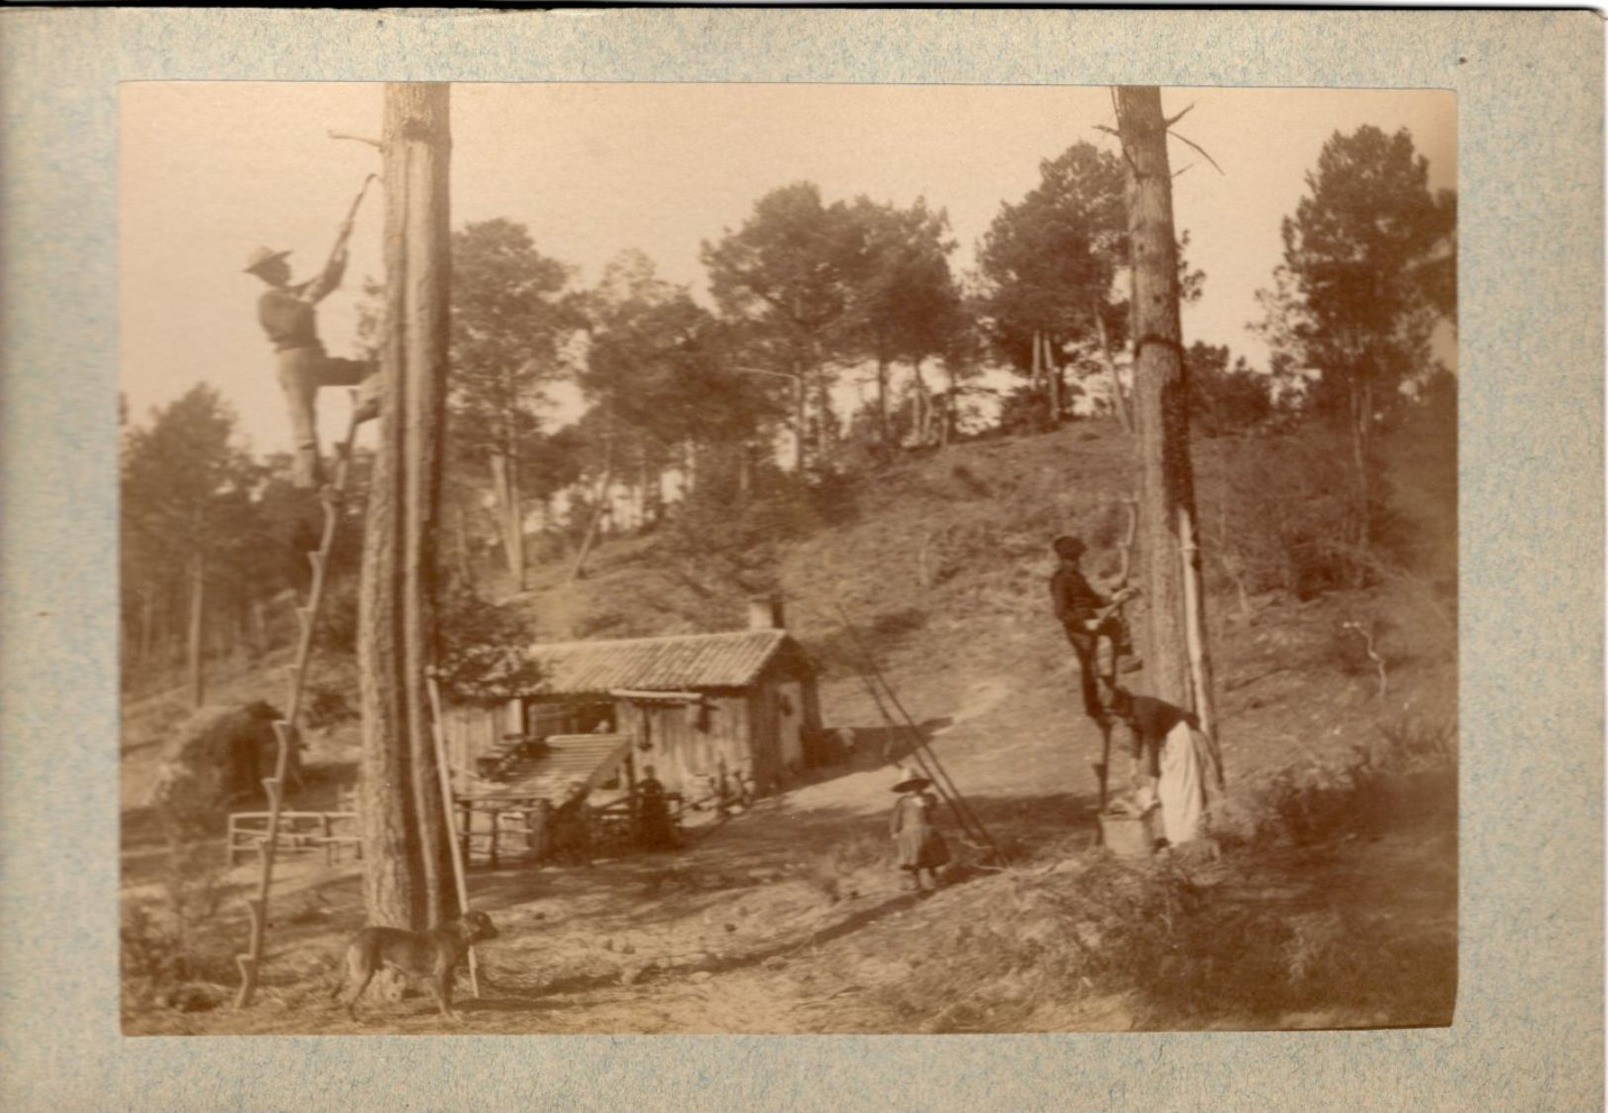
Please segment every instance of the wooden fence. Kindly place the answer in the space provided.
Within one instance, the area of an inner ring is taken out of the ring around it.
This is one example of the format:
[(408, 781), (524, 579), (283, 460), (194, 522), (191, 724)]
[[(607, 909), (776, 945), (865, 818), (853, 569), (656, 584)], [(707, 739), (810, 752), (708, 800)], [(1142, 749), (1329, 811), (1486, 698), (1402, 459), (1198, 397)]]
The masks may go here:
[[(357, 815), (356, 811), (323, 812), (281, 811), (276, 852), (323, 849), (327, 865), (336, 863), (342, 848), (349, 847), (361, 858), (361, 841), (356, 828)], [(258, 851), (266, 844), (269, 812), (231, 812), (228, 823), (227, 848), (229, 866), (234, 866), (241, 851)]]

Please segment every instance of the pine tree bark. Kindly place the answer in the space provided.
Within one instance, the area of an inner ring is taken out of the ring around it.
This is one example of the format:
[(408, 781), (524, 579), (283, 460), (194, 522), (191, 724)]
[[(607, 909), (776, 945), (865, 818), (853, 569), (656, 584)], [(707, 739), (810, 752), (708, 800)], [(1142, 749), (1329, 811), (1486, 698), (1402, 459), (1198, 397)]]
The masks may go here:
[(1053, 431), (1058, 428), (1061, 421), (1063, 403), (1062, 398), (1063, 389), (1062, 370), (1057, 364), (1054, 355), (1054, 351), (1049, 334), (1043, 334), (1044, 363), (1048, 382), (1049, 408), (1049, 430)]
[(1036, 329), (1032, 334), (1030, 396), (1033, 401), (1034, 424), (1042, 429), (1042, 422), (1038, 416), (1042, 392), (1041, 382), (1042, 374), (1042, 354), (1041, 333)]
[(386, 86), (383, 149), (386, 192), (386, 329), (382, 352), (383, 406), (369, 494), (360, 603), (359, 667), (363, 722), (362, 778), (359, 811), (364, 853), (364, 899), (370, 922), (419, 930), (450, 919), (458, 910), (450, 872), (450, 849), (435, 760), (425, 679), (436, 645), (436, 570), (441, 481), (441, 445), (448, 352), (450, 269), (448, 169), (450, 146), (448, 86), (440, 84), (394, 84)]
[(1186, 613), (1184, 531), (1189, 529), (1188, 546), (1193, 548), (1194, 490), (1188, 438), (1188, 387), (1183, 359), (1177, 256), (1165, 122), (1157, 87), (1121, 87), (1117, 90), (1119, 131), (1127, 164), (1129, 229), (1132, 255), (1135, 419), (1141, 467), (1139, 544), (1148, 618), (1145, 642), (1145, 673), (1154, 696), (1197, 712), (1210, 692), (1192, 692), (1189, 627), (1196, 624)]
[(915, 445), (917, 449), (925, 448), (929, 444), (932, 402), (921, 367), (922, 359), (912, 360), (913, 421)]
[(1135, 425), (1110, 344), (1109, 335), (1101, 313), (1097, 306), (1093, 314), (1097, 329), (1103, 360), (1111, 382), (1113, 404), (1124, 431), (1130, 434), (1135, 433)]
[(802, 366), (795, 362), (794, 371), (794, 396), (795, 473), (800, 479), (804, 476), (806, 463), (807, 387)]
[(597, 489), (597, 494), (591, 517), (570, 576), (572, 581), (584, 579), (587, 561), (598, 537), (602, 522), (608, 509), (614, 470), (613, 463), (613, 438), (611, 433), (606, 435), (603, 473)]
[(1372, 379), (1367, 366), (1354, 368), (1350, 386), (1351, 437), (1356, 489), (1354, 512), (1356, 516), (1352, 540), (1356, 551), (1351, 560), (1352, 587), (1361, 588), (1366, 580), (1367, 571), (1364, 560), (1371, 547), (1371, 503), (1372, 499), (1370, 469), (1372, 454), (1370, 434), (1373, 422), (1373, 402)]
[(205, 699), (203, 632), (204, 628), (205, 582), (204, 554), (198, 547), (191, 556), (188, 643), (188, 663), (191, 706), (199, 710)]
[(879, 352), (877, 359), (877, 407), (879, 444), (886, 446), (890, 444), (890, 427), (887, 400), (889, 369), (888, 360)]
[(527, 586), (522, 505), (522, 497), (518, 481), (519, 459), (512, 453), (497, 452), (492, 454), (489, 460), (500, 532), (503, 536), (505, 554), (509, 573), (516, 590), (523, 592)]

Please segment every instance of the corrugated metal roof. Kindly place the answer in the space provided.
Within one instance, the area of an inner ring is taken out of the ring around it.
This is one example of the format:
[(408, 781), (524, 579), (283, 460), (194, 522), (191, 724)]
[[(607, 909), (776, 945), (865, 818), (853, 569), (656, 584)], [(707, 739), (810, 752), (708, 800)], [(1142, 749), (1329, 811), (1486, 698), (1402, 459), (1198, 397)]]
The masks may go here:
[(743, 687), (750, 684), (789, 638), (785, 630), (770, 629), (634, 639), (540, 644), (533, 647), (531, 656), (543, 676), (538, 695), (572, 695), (607, 692), (616, 689), (672, 690), (690, 688)]

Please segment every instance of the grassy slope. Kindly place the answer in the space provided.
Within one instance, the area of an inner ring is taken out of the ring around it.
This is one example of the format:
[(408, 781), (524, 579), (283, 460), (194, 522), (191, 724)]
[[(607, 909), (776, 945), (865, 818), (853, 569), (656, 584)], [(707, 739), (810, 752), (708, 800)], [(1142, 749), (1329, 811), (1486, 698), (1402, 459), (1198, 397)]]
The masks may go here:
[[(1300, 974), (1361, 952), (1378, 958), (1369, 969), (1347, 968), (1346, 985), (1296, 986), (1197, 1015), (1178, 996), (1099, 993), (1069, 1002), (1065, 989), (1100, 976), (1074, 964), (1050, 978), (1059, 902), (1128, 899), (1104, 881), (1078, 881), (1090, 839), (1097, 736), (1076, 710), (1070, 654), (1047, 608), (1048, 539), (1075, 530), (1096, 542), (1092, 571), (1113, 572), (1121, 497), (1131, 485), (1125, 440), (1113, 428), (1080, 423), (1051, 436), (960, 445), (939, 456), (903, 461), (858, 489), (852, 510), (777, 553), (790, 626), (827, 664), (821, 703), (828, 723), (873, 733), (882, 722), (855, 675), (838, 605), (863, 628), (907, 710), (933, 731), (939, 755), (998, 836), (1018, 848), (1020, 872), (979, 876), (918, 906), (892, 892), (880, 851), (889, 777), (870, 751), (854, 772), (794, 791), (668, 865), (621, 863), (583, 876), (564, 871), (482, 873), (476, 903), (515, 923), (489, 960), (503, 968), (486, 1012), (470, 1014), (474, 1031), (669, 1031), (1032, 1030), (1185, 1025), (1408, 1023), (1443, 1016), (1449, 1005), (1444, 956), (1455, 955), (1455, 779), (1442, 778), (1430, 804), (1395, 799), (1367, 829), (1340, 829), (1270, 852), (1254, 845), (1187, 883), (1190, 891), (1222, 893), (1196, 923), (1202, 968), (1247, 960), (1212, 950), (1251, 916), (1263, 915), (1273, 959)], [(1328, 785), (1344, 755), (1370, 747), (1404, 711), (1449, 722), (1455, 715), (1455, 660), (1405, 586), (1305, 601), (1258, 598), (1247, 615), (1227, 590), (1212, 592), (1211, 619), (1231, 801), (1225, 819), (1244, 826), (1289, 783)], [(586, 580), (569, 582), (567, 564), (536, 569), (526, 605), (545, 637), (663, 633), (695, 628), (692, 615), (718, 614), (721, 627), (741, 625), (741, 593), (698, 599), (669, 568), (661, 540), (647, 536), (604, 543)], [(131, 1020), (131, 1031), (342, 1031), (345, 1018), (302, 1011), (299, 979), (325, 977), (334, 960), (287, 954), (275, 994), (298, 1005), (287, 1013)], [(710, 923), (728, 922), (711, 983), (688, 969), (619, 985), (638, 960), (600, 949), (598, 923), (637, 934), (645, 954), (708, 954)], [(328, 952), (361, 915), (351, 874), (306, 877), (320, 895), (294, 938)], [(1387, 693), (1342, 621), (1394, 615), (1381, 647), (1389, 663)], [(1436, 973), (1425, 993), (1392, 998), (1394, 971), (1428, 952)], [(231, 698), (278, 697), (277, 682), (249, 672), (217, 686)], [(1213, 497), (1221, 446), (1209, 441), (1196, 446), (1203, 504)], [(346, 727), (323, 742), (314, 759), (348, 760), (355, 735)], [(150, 729), (165, 705), (153, 700), (130, 713), (129, 728)], [(435, 1021), (416, 1009), (396, 1030), (437, 1030)], [(346, 662), (322, 665), (330, 679), (351, 679)], [(1020, 933), (1033, 960), (1007, 950)], [(933, 966), (933, 943), (951, 957)]]
[[(1070, 707), (1071, 658), (1047, 605), (1048, 541), (1060, 532), (1078, 532), (1096, 544), (1085, 568), (1098, 575), (1116, 572), (1123, 497), (1134, 482), (1126, 438), (1111, 424), (1078, 423), (1052, 435), (961, 444), (940, 455), (903, 461), (858, 487), (851, 513), (780, 549), (780, 579), (790, 627), (827, 666), (822, 705), (829, 725), (876, 726), (880, 722), (855, 673), (860, 656), (841, 619), (845, 611), (868, 641), (914, 719), (950, 716), (973, 691), (1004, 681), (1009, 694), (996, 716), (1018, 717), (1079, 736), (1084, 728)], [(1256, 767), (1310, 750), (1324, 750), (1338, 727), (1395, 713), (1408, 701), (1418, 713), (1449, 718), (1454, 712), (1454, 667), (1448, 639), (1410, 584), (1300, 601), (1260, 597), (1247, 615), (1208, 557), (1209, 617), (1228, 760)], [(569, 581), (567, 566), (540, 569), (524, 605), (546, 637), (568, 637), (600, 627), (619, 635), (679, 632), (691, 628), (685, 615), (696, 609), (649, 536), (604, 545), (585, 580)], [(1379, 649), (1389, 662), (1386, 699), (1377, 699), (1377, 676), (1358, 639), (1343, 629), (1344, 621), (1375, 618), (1389, 622)], [(1206, 440), (1195, 445), (1202, 506), (1215, 501), (1224, 442)], [(742, 624), (741, 595), (734, 590), (716, 610), (730, 629)]]

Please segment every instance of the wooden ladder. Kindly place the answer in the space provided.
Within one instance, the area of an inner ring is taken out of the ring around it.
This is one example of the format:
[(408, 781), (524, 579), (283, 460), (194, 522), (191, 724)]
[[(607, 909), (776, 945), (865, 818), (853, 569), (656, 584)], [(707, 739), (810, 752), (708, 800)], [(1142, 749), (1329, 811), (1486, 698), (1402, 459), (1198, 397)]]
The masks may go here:
[(274, 773), (262, 779), (269, 805), (266, 832), (260, 847), (261, 873), (255, 895), (245, 899), (251, 927), (247, 951), (235, 957), (243, 979), (234, 1002), (237, 1009), (252, 1003), (263, 953), (267, 909), (280, 829), (284, 785), (292, 746), (296, 744), (306, 678), (318, 614), (326, 585), (328, 560), (337, 536), (343, 502), (351, 471), (353, 446), (361, 423), (359, 392), (354, 389), (351, 393), (352, 415), (345, 438), (335, 446), (336, 459), (334, 480), (318, 492), (324, 518), (319, 548), (308, 555), (313, 573), (306, 603), (296, 609), (300, 632), (294, 662), (288, 667), (289, 687), (285, 716), (274, 723), (277, 744)]

